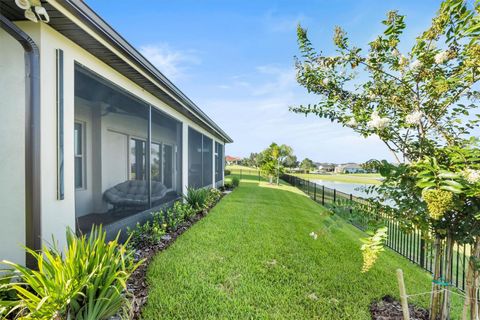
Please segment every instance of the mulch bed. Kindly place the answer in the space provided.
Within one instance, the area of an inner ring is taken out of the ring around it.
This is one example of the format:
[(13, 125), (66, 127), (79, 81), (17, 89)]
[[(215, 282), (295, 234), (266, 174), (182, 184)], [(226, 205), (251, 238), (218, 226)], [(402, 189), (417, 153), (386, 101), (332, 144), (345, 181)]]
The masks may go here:
[[(169, 233), (162, 237), (161, 242), (155, 245), (136, 249), (135, 258), (137, 261), (145, 259), (145, 262), (140, 266), (139, 266), (129, 279), (127, 285), (127, 289), (133, 297), (131, 302), (132, 306), (131, 314), (130, 315), (131, 319), (140, 319), (143, 305), (147, 302), (148, 292), (148, 284), (146, 278), (149, 263), (157, 253), (167, 249), (176, 239), (193, 225), (207, 215), (210, 210), (216, 205), (216, 203), (209, 208), (198, 213), (188, 221), (182, 223), (176, 231)], [(222, 197), (227, 193), (223, 192)]]
[[(370, 308), (371, 314), (373, 320), (403, 320), (403, 316), (401, 304), (391, 296), (387, 295), (382, 298), (381, 300), (373, 302)], [(411, 320), (429, 320), (429, 314), (428, 310), (409, 304), (409, 311)]]

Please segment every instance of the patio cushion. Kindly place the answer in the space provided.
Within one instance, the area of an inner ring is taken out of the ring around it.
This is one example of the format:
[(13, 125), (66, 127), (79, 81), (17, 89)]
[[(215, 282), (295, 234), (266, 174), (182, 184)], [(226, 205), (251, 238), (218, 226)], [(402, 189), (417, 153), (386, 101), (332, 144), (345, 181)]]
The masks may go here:
[[(135, 206), (146, 205), (148, 204), (147, 185), (147, 181), (143, 180), (129, 180), (116, 185), (105, 191), (103, 197), (110, 204), (118, 206)], [(163, 198), (167, 192), (167, 188), (162, 183), (155, 181), (151, 181), (151, 201), (155, 202)]]

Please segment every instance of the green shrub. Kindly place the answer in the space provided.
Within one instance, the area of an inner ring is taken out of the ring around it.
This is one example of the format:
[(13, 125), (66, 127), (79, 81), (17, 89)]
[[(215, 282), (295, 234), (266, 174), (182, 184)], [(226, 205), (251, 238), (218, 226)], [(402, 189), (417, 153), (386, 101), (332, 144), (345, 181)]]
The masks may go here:
[(190, 204), (181, 202), (182, 201), (176, 201), (173, 207), (174, 210), (184, 221), (189, 220), (196, 214), (196, 210), (191, 207)]
[(152, 220), (148, 221), (143, 224), (137, 223), (135, 228), (131, 229), (127, 227), (127, 233), (129, 234), (130, 238), (129, 246), (132, 248), (139, 248), (147, 246), (151, 246), (159, 243), (161, 239), (166, 233), (167, 226), (166, 226), (162, 212), (153, 212), (152, 215)]
[(136, 227), (132, 229), (128, 228), (128, 233), (131, 238), (130, 245), (133, 248), (138, 248), (156, 245), (161, 242), (162, 238), (166, 233), (175, 231), (181, 223), (192, 218), (196, 214), (197, 210), (193, 209), (188, 203), (183, 203), (180, 201), (176, 201), (172, 207), (165, 210), (152, 213), (152, 219), (143, 224), (137, 223)]
[(231, 182), (233, 187), (238, 187), (240, 183), (240, 181), (239, 177), (235, 176), (234, 177), (233, 175), (232, 180)]
[(228, 176), (231, 175), (231, 170), (225, 169), (224, 172), (224, 176)]
[(106, 319), (114, 315), (127, 305), (126, 290), (126, 281), (141, 262), (135, 263), (133, 257), (133, 251), (127, 250), (124, 245), (119, 244), (118, 237), (112, 241), (106, 242), (106, 233), (100, 228), (93, 227), (90, 234), (77, 237), (71, 229), (67, 229), (66, 235), (67, 245), (63, 254), (57, 247), (54, 239), (52, 248), (44, 247), (41, 252), (36, 252), (27, 248), (28, 253), (36, 260), (38, 272), (11, 262), (2, 262), (12, 268), (20, 282), (11, 282), (7, 285), (8, 289), (13, 289), (18, 298), (10, 311), (22, 318), (47, 319)]
[(222, 193), (219, 189), (213, 188), (209, 190), (209, 191), (206, 202), (206, 207), (212, 207), (219, 201), (222, 196)]
[(188, 187), (190, 188), (187, 188), (187, 194), (183, 196), (185, 200), (193, 209), (197, 210), (201, 210), (205, 208), (206, 201), (209, 193), (209, 189), (202, 188), (196, 189), (192, 187)]
[(178, 209), (178, 204), (176, 207), (174, 204), (174, 206), (165, 210), (164, 215), (165, 219), (165, 223), (167, 227), (167, 230), (170, 232), (176, 231), (178, 227), (184, 220), (183, 213), (179, 212)]

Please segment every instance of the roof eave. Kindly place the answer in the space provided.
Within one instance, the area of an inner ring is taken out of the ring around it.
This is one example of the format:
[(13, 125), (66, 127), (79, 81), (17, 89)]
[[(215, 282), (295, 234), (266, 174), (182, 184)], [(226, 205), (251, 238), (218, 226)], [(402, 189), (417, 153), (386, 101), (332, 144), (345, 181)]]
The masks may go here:
[(131, 61), (147, 72), (169, 90), (190, 112), (206, 125), (212, 129), (223, 139), (225, 143), (233, 143), (233, 139), (226, 133), (193, 102), (137, 50), (132, 46), (106, 22), (99, 16), (85, 3), (79, 0), (65, 0), (61, 2), (62, 6), (77, 17), (92, 26), (95, 32), (103, 38), (106, 38), (109, 42), (113, 42), (115, 46), (121, 49)]

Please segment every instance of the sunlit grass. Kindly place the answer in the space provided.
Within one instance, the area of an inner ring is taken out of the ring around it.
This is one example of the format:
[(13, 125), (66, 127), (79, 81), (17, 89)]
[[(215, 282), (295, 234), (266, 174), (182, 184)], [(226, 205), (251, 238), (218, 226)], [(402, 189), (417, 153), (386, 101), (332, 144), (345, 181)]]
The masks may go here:
[(333, 181), (349, 183), (368, 184), (379, 184), (381, 180), (379, 180), (381, 176), (378, 174), (292, 174), (306, 180), (318, 180)]
[[(370, 319), (369, 306), (372, 301), (388, 294), (398, 297), (395, 269), (403, 268), (408, 293), (418, 293), (430, 290), (431, 276), (399, 255), (389, 250), (382, 254), (373, 269), (365, 274), (360, 273), (362, 262), (359, 239), (366, 235), (338, 218), (332, 218), (328, 212), (297, 189), (283, 183), (279, 186), (258, 180), (255, 175), (243, 177), (239, 188), (223, 198), (207, 217), (200, 221), (184, 234), (168, 249), (157, 256), (150, 265), (148, 276), (150, 291), (148, 302), (143, 315), (147, 319)], [(415, 297), (415, 302), (425, 306), (428, 302), (428, 295)], [(308, 236), (311, 231), (315, 231), (320, 235), (316, 241)]]

